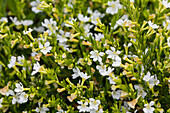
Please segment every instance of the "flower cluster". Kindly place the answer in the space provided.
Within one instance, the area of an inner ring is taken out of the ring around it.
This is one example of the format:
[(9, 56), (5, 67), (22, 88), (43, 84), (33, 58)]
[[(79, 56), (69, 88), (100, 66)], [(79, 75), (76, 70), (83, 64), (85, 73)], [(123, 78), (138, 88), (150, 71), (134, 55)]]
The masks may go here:
[[(89, 98), (89, 100), (84, 101), (86, 102), (78, 101), (76, 102), (81, 105), (76, 107), (79, 109), (79, 112), (86, 112), (95, 113), (95, 112), (99, 113), (103, 113), (103, 110), (98, 108), (100, 107), (99, 106), (101, 102), (99, 101), (101, 100), (96, 100), (93, 98)], [(88, 105), (89, 103), (89, 107)]]

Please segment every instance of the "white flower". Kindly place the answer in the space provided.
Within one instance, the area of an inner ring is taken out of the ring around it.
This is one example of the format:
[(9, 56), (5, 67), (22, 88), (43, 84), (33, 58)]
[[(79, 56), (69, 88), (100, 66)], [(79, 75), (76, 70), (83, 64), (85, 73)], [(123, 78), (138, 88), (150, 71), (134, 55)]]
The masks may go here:
[(98, 109), (100, 110), (96, 113), (103, 113), (104, 112), (103, 109)]
[(146, 48), (144, 53), (146, 54), (148, 52), (148, 48)]
[(26, 111), (22, 111), (22, 113), (29, 113)]
[(102, 66), (97, 65), (96, 68), (97, 69), (98, 69), (101, 75), (104, 75), (102, 74), (106, 72), (106, 65), (100, 65)]
[(23, 62), (25, 58), (23, 55), (22, 56), (18, 56), (17, 60), (18, 58), (18, 63), (21, 64), (23, 64)]
[(3, 97), (2, 99), (1, 97), (0, 102), (0, 108), (2, 108)]
[[(50, 20), (46, 19), (44, 19), (44, 24), (43, 22), (41, 23), (42, 25), (43, 26), (49, 29), (47, 31), (49, 34), (50, 35), (53, 33), (51, 32), (56, 33), (56, 30), (58, 30), (58, 27), (55, 25), (57, 25), (56, 21), (53, 21), (53, 18), (48, 19)], [(52, 30), (54, 31), (51, 31)]]
[(101, 64), (102, 60), (101, 56), (105, 55), (104, 54), (103, 52), (98, 52), (98, 50), (93, 50), (95, 51), (91, 51), (90, 54), (91, 54), (90, 58), (94, 58), (93, 59), (94, 62), (99, 61)]
[(14, 91), (13, 90), (9, 90), (6, 92), (6, 96), (12, 95), (13, 97), (14, 95)]
[(21, 22), (17, 20), (17, 17), (11, 18), (13, 17), (9, 17), (14, 24), (17, 25), (21, 25), (22, 23)]
[(90, 7), (88, 7), (87, 11), (90, 15), (91, 14), (93, 13)]
[(12, 100), (12, 104), (16, 104), (16, 102), (17, 102), (19, 98), (19, 94), (15, 95), (14, 95)]
[(61, 46), (66, 50), (69, 52), (71, 52), (71, 49), (70, 51), (68, 47), (70, 46), (66, 44), (68, 43), (67, 42), (63, 42), (61, 43), (60, 41), (59, 46)]
[(28, 100), (28, 95), (24, 92), (18, 92), (20, 93), (16, 93), (16, 95), (13, 95), (12, 104), (16, 104), (18, 101), (19, 104), (26, 103)]
[(25, 26), (29, 26), (33, 24), (33, 21), (31, 20), (21, 20), (21, 23)]
[(90, 7), (87, 11), (89, 11), (87, 12), (91, 14), (90, 20), (91, 18), (91, 23), (95, 24), (95, 26), (98, 22), (97, 23), (97, 18), (99, 18), (99, 19), (104, 17), (105, 16), (104, 12), (102, 15), (98, 10), (93, 11), (95, 12), (90, 11)]
[(111, 6), (106, 9), (106, 13), (109, 13), (113, 15), (113, 14), (118, 13), (118, 9), (121, 9), (122, 7), (122, 6), (119, 1), (120, 0), (115, 1), (110, 1), (112, 2), (108, 1), (108, 5)]
[(65, 38), (70, 36), (70, 32), (68, 32), (64, 33), (64, 31), (60, 29), (59, 32), (61, 34), (57, 34), (57, 40), (59, 40), (59, 43), (62, 43), (67, 41), (67, 38)]
[(117, 55), (113, 61), (113, 62), (112, 66), (115, 67), (119, 67), (121, 64), (121, 58)]
[(113, 90), (112, 93), (112, 97), (115, 99), (119, 99), (121, 95), (121, 90), (116, 90), (118, 91)]
[(23, 86), (21, 82), (19, 83), (14, 84), (16, 85), (16, 88), (13, 90), (18, 93), (24, 92), (23, 91)]
[(110, 75), (110, 74), (114, 69), (113, 67), (111, 70), (111, 67), (108, 67), (108, 72), (106, 69), (106, 65), (100, 65), (102, 66), (97, 65), (96, 68), (97, 69), (99, 70), (100, 74), (104, 76), (109, 75)]
[(71, 4), (74, 4), (74, 1), (70, 0), (69, 1), (67, 4), (68, 7), (73, 8), (73, 5)]
[(65, 59), (67, 57), (65, 52), (64, 54), (63, 52), (62, 57), (63, 58)]
[(9, 69), (10, 68), (14, 66), (15, 66), (16, 61), (16, 57), (12, 56), (10, 62), (10, 64), (8, 64)]
[(72, 74), (72, 78), (75, 79), (80, 76), (81, 73), (78, 67), (77, 67), (73, 69), (74, 74)]
[[(113, 78), (109, 76), (107, 79), (109, 80), (110, 84), (111, 84), (115, 85), (116, 83)], [(115, 77), (116, 80), (118, 77)]]
[(34, 30), (30, 28), (29, 27), (28, 31), (25, 31), (24, 29), (23, 34), (28, 34), (32, 32)]
[[(77, 22), (75, 21), (78, 19), (70, 18), (70, 21), (67, 21), (72, 24), (73, 24), (73, 21)], [(73, 27), (69, 24), (65, 23), (65, 26), (68, 27)]]
[(91, 19), (86, 16), (85, 17), (81, 14), (78, 14), (78, 18), (80, 21), (87, 22)]
[(25, 103), (28, 101), (28, 95), (24, 92), (22, 92), (19, 96), (19, 98), (17, 102), (20, 103), (20, 104)]
[(124, 19), (118, 19), (120, 20), (116, 21), (116, 23), (114, 27), (115, 30), (118, 26), (126, 27), (130, 27), (135, 26), (131, 24), (133, 23), (129, 20), (128, 19), (127, 17), (126, 19), (122, 20)]
[(155, 24), (154, 24), (150, 21), (148, 21), (149, 26), (153, 29), (157, 29), (159, 26)]
[(159, 84), (160, 82), (157, 78), (157, 76), (155, 74), (153, 78), (149, 80), (149, 84), (150, 86), (148, 87), (152, 88), (154, 86)]
[(36, 13), (43, 12), (36, 7), (41, 3), (40, 0), (37, 0), (35, 1), (30, 2), (30, 4), (32, 7), (32, 11)]
[(91, 77), (92, 76), (87, 76), (87, 73), (85, 73), (81, 72), (80, 75), (80, 77), (85, 79), (85, 80)]
[(97, 110), (93, 109), (90, 109), (90, 113), (103, 113), (103, 110), (101, 109)]
[(170, 20), (167, 19), (166, 22), (164, 20), (163, 23), (164, 28), (166, 25), (167, 23), (168, 25), (166, 29), (169, 30), (170, 28)]
[(114, 28), (115, 29), (119, 26), (123, 26), (121, 27), (125, 26), (123, 24), (126, 22), (124, 20), (120, 19), (118, 20), (117, 20), (115, 25)]
[(132, 43), (128, 43), (128, 45), (126, 45), (125, 42), (123, 46), (125, 47), (129, 47), (133, 44)]
[(170, 8), (170, 1), (168, 4), (168, 0), (162, 0), (162, 4), (166, 7), (164, 8)]
[(117, 50), (116, 52), (116, 49), (113, 47), (111, 47), (111, 50), (107, 50), (106, 53), (107, 55), (108, 53), (108, 57), (106, 58), (112, 58), (110, 59), (116, 60), (116, 58), (121, 52)]
[(134, 0), (131, 0), (129, 1), (134, 3)]
[(144, 99), (147, 94), (143, 89), (142, 85), (134, 85), (136, 91), (137, 90), (138, 90), (138, 94), (136, 95), (142, 95), (142, 96)]
[(101, 100), (96, 100), (92, 98), (89, 99), (90, 101), (89, 105), (90, 104), (89, 108), (92, 109), (98, 110), (98, 107), (101, 102), (99, 101)]
[(128, 19), (129, 16), (126, 14), (125, 14), (120, 18), (124, 20)]
[(39, 42), (39, 47), (41, 50), (40, 51), (45, 55), (49, 52), (51, 52), (49, 51), (53, 48), (51, 47), (49, 42), (46, 42), (44, 45), (44, 46), (40, 43)]
[(56, 27), (57, 24), (56, 21), (53, 21), (53, 18), (48, 19), (50, 20), (46, 19), (44, 19), (44, 24), (43, 22), (41, 23), (42, 25), (43, 26), (47, 28), (52, 27)]
[(68, 113), (62, 109), (61, 109), (59, 110), (57, 110), (59, 111), (55, 113)]
[(31, 54), (32, 58), (33, 57), (37, 55), (39, 53), (33, 52)]
[(104, 39), (104, 35), (101, 33), (97, 33), (99, 34), (94, 34), (95, 36), (95, 40), (98, 41), (100, 41), (103, 37)]
[(144, 113), (154, 113), (152, 112), (156, 109), (155, 108), (151, 106), (153, 106), (155, 102), (153, 101), (152, 101), (148, 104), (143, 105), (146, 107), (144, 108), (143, 109)]
[(143, 77), (143, 80), (147, 82), (148, 81), (154, 77), (155, 76), (149, 76), (151, 75), (150, 72), (146, 72), (148, 73)]
[(87, 107), (88, 103), (89, 102), (84, 102), (84, 103), (81, 101), (77, 101), (78, 105), (79, 104), (81, 105), (76, 107), (79, 109), (79, 112), (88, 112), (89, 111), (89, 107)]
[(167, 43), (170, 48), (170, 37), (168, 37), (167, 42)]
[[(91, 35), (93, 34), (90, 32), (90, 29), (94, 26), (90, 24), (84, 24), (82, 25), (84, 29), (84, 36), (89, 37)], [(82, 35), (80, 38), (83, 39)]]
[(33, 31), (34, 30), (37, 32), (44, 32), (44, 27), (40, 26), (38, 27), (33, 27)]
[(37, 62), (38, 63), (34, 63), (33, 71), (34, 70), (31, 74), (31, 75), (35, 75), (38, 71), (39, 73), (39, 70), (41, 67), (39, 63)]
[(90, 109), (90, 113), (96, 113), (98, 112), (94, 109)]
[(40, 103), (38, 103), (39, 105), (39, 107), (36, 107), (35, 111), (38, 113), (45, 113), (50, 110), (45, 106), (44, 105), (41, 107), (40, 108)]
[(0, 22), (5, 22), (3, 21), (8, 22), (8, 19), (6, 17), (2, 17), (0, 20)]

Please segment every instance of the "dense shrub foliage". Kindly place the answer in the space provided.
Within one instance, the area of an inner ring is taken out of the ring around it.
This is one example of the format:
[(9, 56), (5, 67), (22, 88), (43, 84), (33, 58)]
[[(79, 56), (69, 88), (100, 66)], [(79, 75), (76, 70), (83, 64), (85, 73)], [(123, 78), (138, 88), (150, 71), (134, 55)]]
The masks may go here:
[(35, 112), (46, 113), (76, 113), (80, 112), (101, 113), (159, 113), (170, 112), (170, 61), (170, 1), (166, 0), (88, 0), (0, 0), (0, 91), (0, 111), (10, 113), (31, 113)]

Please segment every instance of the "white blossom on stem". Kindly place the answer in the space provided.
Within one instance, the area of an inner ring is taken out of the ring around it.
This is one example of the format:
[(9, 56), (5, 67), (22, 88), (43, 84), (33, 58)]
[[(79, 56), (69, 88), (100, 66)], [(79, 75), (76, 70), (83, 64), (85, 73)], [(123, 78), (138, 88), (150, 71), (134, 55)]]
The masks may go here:
[(85, 73), (81, 72), (80, 75), (80, 77), (85, 79), (85, 80), (91, 77), (92, 76), (87, 76), (87, 73)]
[(16, 57), (14, 56), (12, 56), (9, 64), (8, 65), (9, 68), (13, 67), (14, 66), (15, 66), (16, 61)]
[(148, 81), (154, 77), (155, 76), (149, 76), (151, 75), (150, 72), (146, 72), (148, 73), (143, 77), (143, 80), (147, 82)]
[(33, 21), (31, 20), (21, 20), (21, 23), (25, 26), (29, 26), (33, 24)]
[(93, 50), (95, 51), (91, 51), (90, 54), (91, 54), (90, 58), (94, 58), (93, 59), (94, 62), (99, 61), (101, 64), (102, 60), (101, 56), (105, 55), (104, 54), (103, 52), (98, 52), (98, 50)]
[(170, 8), (170, 1), (168, 4), (168, 0), (162, 0), (162, 4), (166, 7), (164, 8)]
[(155, 108), (151, 106), (153, 106), (155, 102), (153, 101), (152, 101), (148, 104), (143, 105), (145, 106), (143, 109), (144, 113), (154, 113), (152, 112), (156, 109)]
[(81, 101), (77, 101), (78, 105), (79, 104), (81, 105), (76, 107), (79, 109), (79, 112), (88, 112), (89, 111), (89, 107), (87, 106), (88, 104), (88, 102), (84, 102), (84, 103)]
[(2, 108), (3, 97), (2, 99), (1, 97), (0, 102), (0, 108)]
[(38, 71), (39, 73), (39, 70), (41, 67), (39, 63), (37, 62), (38, 63), (34, 63), (33, 72), (32, 71), (31, 75), (35, 75)]
[(40, 107), (40, 103), (38, 103), (39, 105), (39, 107), (36, 107), (35, 111), (38, 113), (45, 113), (50, 110), (48, 109), (50, 108), (45, 107), (47, 106), (42, 105), (42, 107)]
[(45, 55), (49, 52), (51, 52), (49, 51), (53, 48), (50, 46), (50, 42), (46, 42), (44, 45), (44, 46), (40, 43), (39, 42), (39, 47), (41, 50), (40, 51)]
[(81, 15), (83, 14), (78, 14), (78, 18), (80, 21), (87, 22), (91, 19), (90, 18), (86, 16)]
[(101, 102), (99, 101), (101, 100), (96, 100), (92, 98), (89, 99), (90, 101), (89, 105), (90, 104), (89, 108), (92, 109), (98, 110), (98, 107)]
[(80, 76), (81, 73), (78, 67), (77, 67), (73, 69), (74, 74), (72, 74), (72, 78), (75, 79)]
[(13, 90), (18, 93), (24, 92), (23, 91), (23, 86), (21, 82), (19, 83), (14, 84), (16, 85), (16, 88)]
[(112, 97), (115, 99), (119, 99), (121, 96), (121, 90), (116, 90), (118, 91), (113, 90), (112, 93)]
[(34, 30), (30, 28), (29, 27), (28, 31), (25, 31), (24, 29), (23, 34), (28, 34), (32, 32)]
[(119, 0), (115, 1), (108, 1), (108, 6), (110, 6), (106, 9), (106, 13), (109, 13), (113, 15), (114, 14), (118, 13), (118, 9), (121, 9), (122, 7), (122, 6), (119, 1)]
[(153, 29), (157, 29), (159, 26), (155, 24), (150, 21), (148, 21), (149, 26)]

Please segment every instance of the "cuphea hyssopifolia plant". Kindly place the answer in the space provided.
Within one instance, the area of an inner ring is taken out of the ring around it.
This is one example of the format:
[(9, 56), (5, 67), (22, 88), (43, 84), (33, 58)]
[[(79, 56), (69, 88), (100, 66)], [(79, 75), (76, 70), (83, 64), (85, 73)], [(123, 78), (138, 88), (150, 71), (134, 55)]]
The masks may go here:
[(145, 0), (140, 1), (136, 0), (96, 1), (89, 1), (85, 0), (80, 2), (76, 0), (58, 1), (49, 1), (51, 0), (41, 1), (37, 0), (30, 2), (31, 10), (37, 15), (45, 15), (44, 20), (36, 23), (40, 27), (34, 27), (35, 22), (31, 20), (26, 20), (24, 16), (30, 19), (31, 15), (24, 15), (16, 17), (4, 18), (0, 18), (0, 59), (0, 86), (3, 86), (0, 90), (0, 107), (3, 111), (22, 112), (65, 112), (97, 112), (101, 113), (106, 112), (146, 112), (144, 113), (162, 112), (168, 110), (168, 106), (169, 82), (169, 69), (170, 65), (169, 60), (170, 55), (169, 50), (170, 44), (169, 31), (169, 3), (165, 0), (162, 1), (158, 0), (153, 1)]

